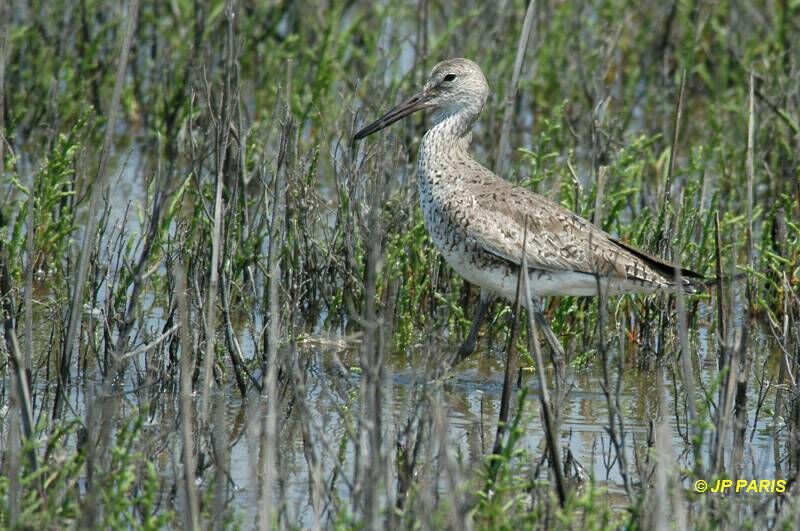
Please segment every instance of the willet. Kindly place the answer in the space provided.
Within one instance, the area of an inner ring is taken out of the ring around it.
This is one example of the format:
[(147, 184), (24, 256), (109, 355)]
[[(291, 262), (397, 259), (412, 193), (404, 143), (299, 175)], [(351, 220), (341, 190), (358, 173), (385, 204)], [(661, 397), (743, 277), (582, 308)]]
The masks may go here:
[[(457, 363), (474, 351), (481, 323), (491, 301), (498, 296), (514, 301), (519, 270), (523, 262), (523, 247), (528, 268), (535, 318), (552, 347), (563, 356), (563, 350), (542, 313), (541, 297), (562, 295), (594, 296), (602, 289), (604, 294), (645, 293), (676, 289), (676, 270), (674, 265), (619, 241), (591, 223), (549, 199), (502, 179), (473, 159), (467, 151), (472, 137), (471, 130), (489, 95), (489, 87), (480, 67), (471, 60), (460, 58), (441, 62), (434, 67), (422, 90), (355, 134), (355, 142), (416, 111), (430, 108), (435, 112), (432, 123), (420, 142), (417, 168), (420, 202), (426, 227), (434, 244), (454, 270), (467, 280), (481, 288), (480, 303), (469, 334), (452, 362)], [(693, 284), (703, 276), (681, 268), (681, 291), (694, 292)]]

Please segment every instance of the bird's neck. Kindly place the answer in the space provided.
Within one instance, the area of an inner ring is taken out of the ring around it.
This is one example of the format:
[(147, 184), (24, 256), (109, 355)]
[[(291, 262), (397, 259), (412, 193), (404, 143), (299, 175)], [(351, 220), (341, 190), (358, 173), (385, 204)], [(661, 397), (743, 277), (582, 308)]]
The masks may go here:
[(478, 113), (472, 113), (463, 108), (455, 112), (450, 112), (442, 110), (434, 116), (434, 124), (425, 134), (420, 145), (420, 159), (429, 157), (438, 159), (442, 161), (469, 158), (468, 150), (472, 137), (472, 126)]

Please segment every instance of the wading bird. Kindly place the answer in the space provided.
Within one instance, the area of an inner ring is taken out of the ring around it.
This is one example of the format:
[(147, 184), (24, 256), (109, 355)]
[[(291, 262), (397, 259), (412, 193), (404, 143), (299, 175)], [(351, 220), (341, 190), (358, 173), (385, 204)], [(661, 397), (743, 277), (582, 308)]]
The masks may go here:
[[(535, 318), (552, 347), (563, 356), (563, 349), (543, 316), (541, 298), (547, 296), (594, 296), (600, 290), (607, 295), (676, 290), (676, 269), (674, 265), (619, 241), (591, 223), (549, 199), (502, 179), (473, 159), (467, 151), (472, 137), (471, 130), (489, 95), (489, 88), (481, 68), (471, 60), (460, 58), (443, 61), (434, 67), (422, 90), (355, 134), (353, 141), (362, 139), (417, 111), (429, 109), (434, 112), (432, 124), (420, 142), (417, 171), (420, 203), (426, 228), (434, 244), (452, 268), (468, 281), (481, 287), (480, 303), (468, 336), (453, 359), (455, 365), (474, 351), (481, 323), (492, 300), (498, 295), (514, 303), (519, 272), (525, 254)], [(682, 268), (679, 288), (688, 293), (695, 292), (694, 286), (703, 276)]]

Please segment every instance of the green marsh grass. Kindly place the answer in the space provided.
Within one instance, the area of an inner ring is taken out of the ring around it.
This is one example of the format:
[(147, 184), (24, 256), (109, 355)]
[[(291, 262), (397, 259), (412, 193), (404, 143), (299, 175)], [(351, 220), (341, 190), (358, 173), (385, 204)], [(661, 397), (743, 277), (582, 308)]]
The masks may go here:
[[(1, 527), (260, 528), (681, 528), (790, 527), (797, 517), (796, 482), (800, 468), (800, 199), (800, 54), (791, 36), (800, 31), (800, 7), (794, 2), (523, 2), (449, 4), (432, 0), (371, 2), (137, 1), (51, 1), (0, 5), (0, 313)], [(474, 357), (450, 372), (443, 366), (466, 333), (479, 293), (451, 271), (428, 240), (417, 204), (414, 155), (427, 118), (416, 116), (353, 148), (352, 131), (416, 88), (436, 61), (453, 56), (471, 57), (483, 67), (494, 91), (474, 131), (473, 152), (486, 166), (602, 225), (617, 238), (719, 280), (699, 295), (548, 300), (545, 311), (567, 354), (558, 361), (545, 341), (538, 365), (525, 313), (496, 302)], [(692, 491), (694, 480), (755, 475), (789, 481), (786, 494), (711, 496)], [(509, 352), (519, 353), (519, 368), (507, 375), (505, 419), (499, 412), (504, 363)], [(547, 387), (552, 421), (544, 421), (538, 398)], [(557, 495), (555, 470), (564, 470), (564, 498)]]

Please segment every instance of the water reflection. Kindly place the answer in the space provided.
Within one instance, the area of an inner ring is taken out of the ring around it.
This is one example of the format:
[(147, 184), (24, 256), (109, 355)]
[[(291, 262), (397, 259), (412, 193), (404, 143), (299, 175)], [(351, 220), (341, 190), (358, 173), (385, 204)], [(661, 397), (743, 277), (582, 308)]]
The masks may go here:
[[(335, 341), (307, 341), (305, 347), (295, 354), (309, 362), (305, 375), (305, 395), (313, 429), (313, 444), (320, 459), (318, 474), (329, 479), (335, 466), (351, 472), (355, 465), (354, 445), (346, 442), (346, 431), (355, 429), (360, 379), (358, 345), (345, 340)], [(483, 352), (474, 355), (439, 387), (442, 409), (446, 412), (447, 436), (453, 454), (459, 456), (463, 469), (472, 475), (493, 447), (502, 388), (504, 364), (502, 352)], [(560, 442), (594, 480), (608, 489), (610, 503), (623, 503), (624, 484), (608, 432), (609, 419), (607, 399), (602, 387), (603, 373), (600, 360), (596, 358), (588, 368), (568, 371), (569, 391), (559, 410), (561, 418)], [(640, 483), (635, 466), (645, 460), (659, 409), (657, 370), (638, 370), (635, 361), (630, 361), (623, 372), (620, 401), (625, 428), (625, 446), (631, 482)], [(427, 379), (424, 348), (418, 352), (394, 354), (386, 366), (388, 386), (384, 395), (386, 441), (393, 441), (413, 413), (419, 389), (436, 385)], [(284, 487), (290, 520), (305, 526), (312, 523), (310, 493), (311, 474), (304, 453), (303, 433), (290, 413), (283, 427), (285, 436), (280, 448), (281, 476), (289, 480)], [(235, 498), (236, 507), (248, 515), (254, 515), (257, 508), (259, 435), (259, 398), (254, 396), (243, 406), (248, 408), (245, 433), (231, 448), (231, 479), (240, 490)], [(748, 402), (750, 416), (744, 455), (742, 477), (774, 478), (776, 473), (773, 462), (774, 442), (769, 418), (761, 413), (754, 427), (752, 414), (758, 407), (758, 392), (752, 392)], [(672, 450), (680, 467), (692, 469), (691, 452), (682, 435), (686, 428), (683, 392), (668, 367), (664, 367), (664, 418), (670, 433)], [(523, 382), (530, 390), (524, 405), (524, 435), (520, 445), (537, 461), (545, 451), (535, 374), (524, 372)], [(697, 370), (706, 391), (716, 398), (717, 367), (715, 361), (700, 354)], [(351, 489), (343, 477), (334, 488), (342, 499), (348, 499)], [(708, 466), (713, 436), (706, 432), (702, 456)], [(762, 366), (769, 354), (763, 349), (758, 352), (753, 367)], [(706, 329), (697, 335), (701, 345), (711, 336)], [(712, 414), (700, 408), (699, 416), (704, 422)], [(552, 368), (548, 362), (548, 383), (553, 388)], [(232, 407), (232, 417), (239, 417), (241, 406)], [(730, 444), (726, 444), (726, 463), (730, 460)], [(760, 384), (754, 380), (749, 389), (759, 390)], [(610, 364), (616, 367), (612, 352)]]

